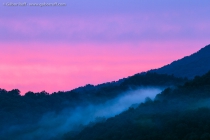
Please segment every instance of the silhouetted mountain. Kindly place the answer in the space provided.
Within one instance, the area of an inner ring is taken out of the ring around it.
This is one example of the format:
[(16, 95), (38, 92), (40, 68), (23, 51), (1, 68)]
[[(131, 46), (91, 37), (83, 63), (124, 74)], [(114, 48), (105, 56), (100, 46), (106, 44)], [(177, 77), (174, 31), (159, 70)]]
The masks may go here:
[(73, 137), (68, 132), (64, 137), (68, 140), (85, 140), (89, 139), (94, 140), (129, 140), (185, 140), (210, 140), (210, 123), (209, 119), (210, 115), (210, 72), (209, 72), (201, 77), (197, 77), (193, 80), (188, 82), (184, 85), (176, 88), (167, 88), (161, 93), (157, 95), (154, 101), (146, 98), (145, 103), (141, 103), (136, 109), (130, 108), (126, 111), (114, 117), (110, 118), (103, 122), (87, 127), (81, 132), (77, 135)]
[(150, 72), (155, 72), (161, 74), (169, 74), (169, 75), (173, 74), (174, 76), (181, 77), (186, 77), (190, 79), (193, 79), (196, 75), (200, 76), (206, 73), (210, 70), (210, 45), (208, 45), (206, 46), (197, 52), (189, 56), (187, 56), (183, 58), (173, 62), (170, 64), (162, 67), (158, 69), (150, 70)]
[[(41, 139), (61, 139), (61, 135), (56, 134), (56, 132), (66, 130), (70, 126), (66, 126), (72, 119), (77, 122), (82, 121), (81, 114), (84, 108), (91, 110), (95, 109), (93, 106), (109, 102), (111, 100), (119, 97), (124, 94), (131, 94), (127, 91), (134, 91), (142, 87), (152, 88), (157, 87), (162, 87), (166, 88), (162, 93), (157, 95), (154, 102), (149, 98), (145, 98), (145, 102), (135, 109), (131, 108), (123, 113), (107, 120), (103, 118), (96, 118), (102, 123), (88, 125), (88, 127), (73, 139), (126, 139), (168, 139), (172, 140), (179, 139), (193, 139), (201, 139), (210, 138), (210, 127), (210, 122), (200, 122), (200, 120), (208, 120), (210, 113), (209, 105), (206, 100), (210, 97), (210, 72), (201, 77), (199, 77), (210, 70), (210, 44), (196, 53), (172, 63), (159, 69), (149, 71), (124, 78), (117, 81), (109, 82), (94, 86), (89, 84), (85, 86), (74, 89), (70, 91), (61, 91), (50, 94), (44, 91), (38, 93), (28, 92), (23, 96), (20, 95), (20, 91), (16, 89), (9, 91), (0, 88), (0, 139), (15, 139), (20, 140), (25, 139), (29, 139), (30, 135), (39, 136), (46, 135)], [(68, 132), (63, 138), (71, 139), (76, 134), (85, 127), (83, 126), (72, 126), (76, 132)], [(55, 128), (55, 133), (50, 132), (48, 127)], [(202, 106), (207, 107), (206, 109), (195, 109)], [(187, 78), (192, 78), (196, 76), (191, 82)], [(184, 128), (184, 132), (180, 132), (180, 128)], [(202, 126), (203, 123), (208, 125), (204, 128)], [(174, 116), (177, 116), (177, 120), (173, 120)], [(201, 104), (204, 99), (206, 104)], [(77, 116), (72, 118), (72, 114)], [(193, 119), (192, 115), (196, 116)], [(100, 105), (102, 111), (103, 109)]]

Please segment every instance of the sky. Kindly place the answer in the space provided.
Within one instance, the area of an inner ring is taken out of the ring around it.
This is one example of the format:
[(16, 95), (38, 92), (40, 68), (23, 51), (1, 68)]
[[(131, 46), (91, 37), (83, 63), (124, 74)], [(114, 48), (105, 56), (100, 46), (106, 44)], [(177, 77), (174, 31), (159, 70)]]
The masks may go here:
[[(200, 1), (196, 0), (116, 0), (62, 0), (58, 2), (61, 6), (46, 6), (47, 3), (56, 3), (56, 1), (50, 0), (38, 0), (34, 1), (28, 0), (14, 0), (10, 1), (6, 0), (0, 0), (0, 84), (0, 88), (8, 90), (19, 89), (22, 95), (28, 91), (39, 92), (44, 90), (48, 92), (65, 91), (88, 84), (92, 84), (96, 85), (101, 83), (113, 81), (144, 71), (151, 69), (158, 68), (197, 51), (206, 45), (210, 44), (210, 20), (209, 16), (210, 10), (210, 0), (204, 0)], [(19, 6), (25, 2), (27, 6)], [(31, 6), (31, 4), (37, 4), (37, 6)]]

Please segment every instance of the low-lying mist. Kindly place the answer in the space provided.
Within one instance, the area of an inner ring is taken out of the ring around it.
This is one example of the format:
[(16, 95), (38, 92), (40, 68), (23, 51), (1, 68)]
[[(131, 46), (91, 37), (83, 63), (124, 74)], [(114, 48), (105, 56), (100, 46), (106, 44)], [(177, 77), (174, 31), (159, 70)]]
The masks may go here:
[(84, 106), (79, 106), (73, 109), (65, 108), (61, 113), (57, 113), (53, 112), (47, 113), (41, 118), (39, 122), (34, 122), (34, 126), (28, 125), (29, 126), (23, 125), (19, 125), (11, 126), (6, 130), (2, 133), (4, 138), (21, 140), (28, 139), (26, 140), (41, 139), (60, 139), (65, 134), (69, 132), (78, 132), (85, 126), (98, 121), (102, 121), (110, 117), (112, 117), (128, 109), (131, 105), (140, 103), (145, 101), (145, 98), (148, 97), (152, 99), (159, 93), (164, 89), (162, 88), (141, 88), (137, 90), (128, 91), (122, 94), (118, 97), (110, 100), (102, 104), (91, 104)]

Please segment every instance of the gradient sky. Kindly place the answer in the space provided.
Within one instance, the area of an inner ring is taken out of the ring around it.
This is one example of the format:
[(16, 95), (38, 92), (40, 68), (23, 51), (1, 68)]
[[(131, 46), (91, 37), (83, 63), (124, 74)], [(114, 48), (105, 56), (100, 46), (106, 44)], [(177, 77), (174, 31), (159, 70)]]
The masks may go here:
[[(0, 5), (0, 87), (9, 90), (16, 88), (20, 89), (22, 94), (30, 90), (35, 92), (44, 91), (50, 92), (70, 90), (79, 86), (83, 86), (88, 83), (95, 84), (112, 81), (154, 68), (157, 68), (197, 51), (201, 48), (210, 43), (210, 19), (209, 15), (210, 11), (210, 0), (184, 0), (103, 0), (62, 0), (58, 2), (67, 4), (68, 6), (58, 7), (4, 6), (2, 4), (10, 2), (15, 3), (22, 2), (19, 0), (2, 0)], [(37, 0), (33, 3), (53, 2), (57, 2), (50, 0)], [(24, 0), (23, 2), (33, 2), (30, 0)]]

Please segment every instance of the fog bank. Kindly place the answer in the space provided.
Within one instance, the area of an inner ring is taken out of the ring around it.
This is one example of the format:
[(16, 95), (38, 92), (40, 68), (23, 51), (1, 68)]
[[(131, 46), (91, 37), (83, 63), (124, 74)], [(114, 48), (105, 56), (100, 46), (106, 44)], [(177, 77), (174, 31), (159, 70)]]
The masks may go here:
[(152, 99), (159, 93), (164, 89), (162, 88), (141, 88), (137, 90), (129, 91), (122, 94), (118, 97), (108, 101), (102, 104), (90, 104), (87, 106), (78, 106), (77, 108), (71, 109), (65, 108), (61, 113), (57, 114), (54, 112), (47, 113), (43, 116), (39, 122), (34, 122), (34, 126), (23, 126), (19, 125), (15, 126), (11, 126), (5, 134), (5, 137), (20, 140), (25, 139), (29, 140), (40, 139), (58, 139), (62, 137), (66, 133), (71, 131), (76, 132), (80, 131), (84, 126), (90, 124), (90, 122), (100, 121), (110, 117), (112, 117), (128, 109), (131, 105), (140, 103), (145, 101), (145, 98), (148, 97)]

